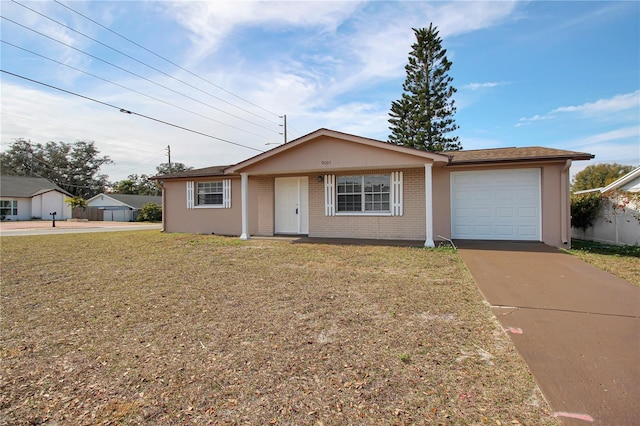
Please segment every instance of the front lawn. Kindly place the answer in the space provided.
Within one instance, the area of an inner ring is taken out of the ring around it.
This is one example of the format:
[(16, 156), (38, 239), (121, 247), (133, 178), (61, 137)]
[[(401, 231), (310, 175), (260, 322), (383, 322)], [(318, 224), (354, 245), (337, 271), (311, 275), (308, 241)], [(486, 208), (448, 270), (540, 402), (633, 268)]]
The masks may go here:
[(0, 424), (297, 424), (525, 424), (534, 425), (557, 424), (524, 363), (486, 305), (460, 257), (452, 251), (397, 247), (302, 244), (269, 240), (250, 240), (145, 231), (0, 238), (2, 287)]
[(568, 252), (599, 268), (612, 273), (621, 278), (640, 286), (640, 246), (623, 246), (611, 245), (588, 241), (574, 239), (572, 242), (572, 249)]

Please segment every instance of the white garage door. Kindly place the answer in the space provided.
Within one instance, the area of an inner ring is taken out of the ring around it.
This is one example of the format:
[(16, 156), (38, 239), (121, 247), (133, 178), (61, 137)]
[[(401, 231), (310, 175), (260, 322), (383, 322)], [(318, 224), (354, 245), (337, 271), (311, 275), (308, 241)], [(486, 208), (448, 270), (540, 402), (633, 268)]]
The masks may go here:
[(540, 169), (532, 168), (494, 171), (451, 172), (451, 185), (452, 239), (501, 240), (541, 240), (541, 208)]

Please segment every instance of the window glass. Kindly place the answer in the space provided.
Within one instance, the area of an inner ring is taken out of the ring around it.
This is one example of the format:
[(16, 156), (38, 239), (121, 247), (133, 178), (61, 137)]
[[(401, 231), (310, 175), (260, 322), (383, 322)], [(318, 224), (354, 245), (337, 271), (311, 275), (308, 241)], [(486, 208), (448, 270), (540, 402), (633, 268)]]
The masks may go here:
[(337, 212), (390, 212), (390, 175), (361, 175), (359, 176), (339, 176), (337, 179)]
[(17, 215), (18, 214), (17, 207), (17, 200), (0, 200), (0, 215), (5, 216), (13, 215)]
[(223, 184), (221, 180), (217, 182), (197, 182), (197, 192), (196, 205), (223, 205)]

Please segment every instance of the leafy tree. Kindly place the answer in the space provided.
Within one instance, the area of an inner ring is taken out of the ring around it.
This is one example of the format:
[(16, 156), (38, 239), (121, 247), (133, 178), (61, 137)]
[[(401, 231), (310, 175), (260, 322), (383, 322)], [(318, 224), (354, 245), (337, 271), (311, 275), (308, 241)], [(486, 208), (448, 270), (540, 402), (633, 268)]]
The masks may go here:
[(452, 63), (448, 60), (436, 27), (430, 24), (429, 28), (413, 29), (416, 39), (408, 58), (408, 63), (405, 67), (406, 75), (401, 98), (392, 102), (389, 121), (391, 133), (387, 142), (429, 151), (449, 151), (462, 149), (458, 136), (446, 136), (459, 128), (455, 123), (454, 116), (456, 109), (452, 97), (456, 90), (451, 84), (453, 78), (448, 75)]
[(83, 207), (87, 207), (87, 200), (81, 197), (75, 196), (77, 197), (69, 197), (65, 199), (65, 203), (67, 203), (72, 209), (80, 207), (85, 208)]
[(573, 180), (572, 189), (573, 192), (604, 187), (618, 179), (624, 175), (632, 171), (635, 167), (628, 165), (623, 165), (616, 163), (602, 163), (598, 164), (594, 164), (587, 167), (583, 170), (576, 174)]
[(182, 163), (178, 162), (172, 162), (169, 168), (169, 163), (161, 163), (156, 169), (158, 175), (163, 175), (180, 172), (191, 170), (193, 169), (193, 167), (189, 167)]
[(162, 207), (155, 203), (151, 202), (144, 205), (140, 210), (137, 217), (136, 221), (141, 221), (158, 222), (162, 220)]
[(135, 174), (131, 174), (126, 179), (112, 183), (112, 192), (122, 194), (152, 195), (160, 195), (161, 191), (157, 184), (153, 181), (149, 180), (148, 176), (144, 174), (139, 175)]
[(78, 141), (73, 144), (61, 142), (49, 142), (44, 145), (20, 138), (13, 141), (9, 149), (0, 154), (0, 170), (2, 174), (10, 175), (44, 177), (73, 195), (86, 199), (102, 192), (107, 184), (107, 175), (99, 174), (99, 170), (103, 165), (113, 163), (108, 156), (101, 156), (93, 141)]

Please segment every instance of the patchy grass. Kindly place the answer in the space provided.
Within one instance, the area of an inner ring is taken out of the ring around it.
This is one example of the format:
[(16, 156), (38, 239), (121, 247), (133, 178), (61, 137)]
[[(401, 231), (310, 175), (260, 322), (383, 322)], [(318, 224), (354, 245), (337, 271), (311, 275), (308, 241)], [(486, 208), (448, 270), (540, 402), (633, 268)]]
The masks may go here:
[(523, 362), (489, 310), (458, 255), (451, 251), (414, 248), (309, 244), (172, 234), (145, 231), (1, 238), (2, 315), (1, 336), (0, 424), (229, 424), (557, 424)]
[(574, 239), (572, 242), (572, 249), (568, 252), (599, 268), (612, 273), (621, 278), (640, 286), (640, 246), (624, 246), (610, 245), (594, 242)]

